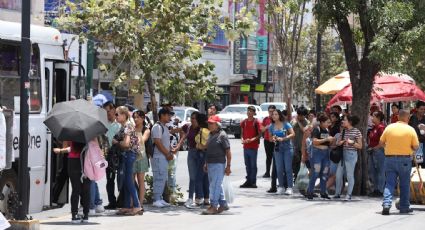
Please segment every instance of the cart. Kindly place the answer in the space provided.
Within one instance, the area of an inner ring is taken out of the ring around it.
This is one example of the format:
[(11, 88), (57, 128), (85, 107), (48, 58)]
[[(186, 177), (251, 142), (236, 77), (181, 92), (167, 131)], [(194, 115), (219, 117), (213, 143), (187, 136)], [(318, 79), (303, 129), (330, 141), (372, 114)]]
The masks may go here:
[[(424, 183), (422, 179), (421, 174), (424, 173), (425, 175), (425, 169), (423, 169), (417, 164), (415, 160), (414, 161), (415, 168), (412, 170), (410, 184), (410, 202), (414, 204), (425, 204), (425, 190)], [(399, 209), (399, 198), (398, 198), (395, 203), (396, 208)], [(397, 188), (398, 195), (400, 193), (399, 188)]]

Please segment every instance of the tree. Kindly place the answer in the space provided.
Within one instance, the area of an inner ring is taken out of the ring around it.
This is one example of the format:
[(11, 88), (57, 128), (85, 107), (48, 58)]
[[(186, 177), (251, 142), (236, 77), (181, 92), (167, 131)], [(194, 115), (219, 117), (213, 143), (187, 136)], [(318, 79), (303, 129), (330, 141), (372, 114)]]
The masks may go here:
[(282, 100), (286, 102), (288, 106), (287, 108), (291, 108), (293, 91), (297, 70), (299, 44), (303, 25), (304, 14), (306, 11), (306, 4), (307, 0), (269, 0), (266, 7), (267, 13), (270, 18), (270, 24), (268, 25), (268, 29), (273, 35), (274, 44), (277, 50), (278, 64), (283, 67), (283, 76), (279, 76), (282, 81), (283, 96)]
[(203, 45), (210, 42), (214, 37), (216, 29), (220, 26), (221, 6), (213, 0), (198, 0), (195, 5), (192, 0), (153, 0), (149, 1), (129, 0), (83, 0), (66, 3), (69, 13), (59, 18), (58, 22), (61, 28), (71, 32), (78, 33), (82, 39), (92, 38), (96, 40), (97, 49), (113, 50), (113, 61), (108, 65), (101, 68), (118, 73), (114, 84), (118, 85), (129, 80), (138, 84), (133, 85), (132, 91), (143, 92), (144, 85), (147, 84), (151, 98), (152, 108), (155, 119), (157, 108), (155, 95), (157, 91), (174, 102), (184, 103), (187, 98), (194, 100), (214, 98), (217, 93), (215, 85), (216, 78), (212, 74), (214, 67), (212, 63), (208, 62), (200, 63)]
[[(370, 105), (371, 91), (375, 75), (380, 71), (402, 71), (408, 68), (415, 68), (423, 59), (425, 52), (425, 3), (420, 0), (408, 0), (404, 1), (390, 0), (320, 0), (315, 7), (315, 12), (322, 29), (329, 26), (336, 27), (343, 46), (346, 63), (350, 76), (353, 94), (352, 113), (360, 118), (359, 127), (365, 140), (367, 128), (368, 113)], [(356, 184), (354, 194), (365, 194), (367, 190), (367, 156), (364, 149), (358, 158), (358, 170), (356, 170)]]
[[(307, 25), (303, 31), (300, 39), (299, 60), (297, 64), (298, 75), (294, 80), (294, 96), (307, 96), (308, 100), (308, 104), (312, 107), (314, 107), (315, 94), (314, 92), (316, 85), (316, 75), (315, 77), (317, 54), (316, 50), (317, 38), (317, 26), (314, 24), (311, 25)], [(321, 80), (320, 84), (324, 82), (336, 74), (345, 71), (345, 65), (342, 48), (341, 50), (339, 39), (334, 31), (330, 29), (328, 29), (322, 32), (322, 51), (321, 74)]]

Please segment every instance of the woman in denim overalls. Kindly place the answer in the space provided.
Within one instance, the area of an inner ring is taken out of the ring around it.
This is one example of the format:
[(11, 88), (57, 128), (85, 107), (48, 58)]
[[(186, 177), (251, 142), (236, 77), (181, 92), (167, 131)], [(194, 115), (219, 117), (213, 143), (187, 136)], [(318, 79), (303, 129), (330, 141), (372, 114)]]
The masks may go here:
[(279, 183), (278, 192), (279, 194), (292, 195), (293, 193), (292, 189), (293, 185), (292, 158), (293, 160), (293, 148), (291, 140), (295, 135), (290, 123), (285, 121), (285, 117), (280, 110), (275, 110), (272, 115), (272, 123), (269, 128), (270, 134), (272, 135), (272, 139), (275, 144), (274, 158), (276, 169), (276, 171)]

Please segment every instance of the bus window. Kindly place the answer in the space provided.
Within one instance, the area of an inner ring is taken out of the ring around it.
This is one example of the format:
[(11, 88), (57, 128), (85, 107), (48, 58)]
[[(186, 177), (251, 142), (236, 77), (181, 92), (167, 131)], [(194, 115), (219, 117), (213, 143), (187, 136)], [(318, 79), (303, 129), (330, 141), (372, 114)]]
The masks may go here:
[[(15, 104), (15, 98), (20, 98), (20, 57), (21, 53), (19, 45), (16, 44), (0, 43), (0, 104), (8, 108), (13, 109), (20, 106)], [(30, 112), (35, 113), (40, 112), (42, 104), (41, 97), (41, 81), (39, 71), (39, 53), (37, 47), (33, 46), (32, 58), (31, 59), (30, 82)]]
[(61, 102), (66, 101), (67, 97), (66, 98), (67, 88), (66, 90), (67, 83), (66, 85), (67, 78), (67, 74), (65, 70), (61, 69), (55, 69), (54, 85), (53, 90), (53, 94), (55, 98), (54, 103), (58, 103)]

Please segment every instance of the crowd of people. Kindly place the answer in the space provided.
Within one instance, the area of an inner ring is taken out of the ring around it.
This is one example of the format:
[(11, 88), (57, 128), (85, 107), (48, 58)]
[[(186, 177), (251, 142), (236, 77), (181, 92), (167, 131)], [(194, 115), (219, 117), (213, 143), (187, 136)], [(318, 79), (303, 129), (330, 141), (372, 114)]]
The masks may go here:
[[(171, 104), (163, 104), (158, 113), (158, 121), (154, 125), (142, 110), (130, 111), (129, 107), (123, 106), (116, 107), (111, 101), (101, 105), (106, 112), (109, 123), (107, 132), (97, 138), (97, 142), (102, 150), (108, 163), (106, 171), (106, 188), (109, 204), (104, 206), (99, 194), (99, 188), (96, 182), (84, 177), (84, 165), (82, 160), (86, 151), (85, 144), (69, 141), (62, 142), (60, 147), (52, 149), (57, 154), (64, 154), (65, 165), (58, 176), (53, 199), (53, 203), (59, 203), (58, 198), (65, 181), (70, 178), (72, 190), (71, 197), (71, 203), (72, 223), (88, 222), (89, 216), (98, 213), (102, 213), (106, 209), (117, 210), (116, 215), (142, 215), (144, 211), (143, 205), (145, 201), (145, 175), (151, 167), (153, 177), (153, 206), (158, 208), (169, 207), (176, 190), (176, 184), (175, 177), (179, 150), (186, 140), (188, 145), (189, 197), (185, 204), (188, 209), (203, 206), (208, 208), (202, 213), (207, 215), (220, 213), (229, 209), (221, 186), (225, 175), (231, 175), (231, 158), (230, 143), (227, 135), (221, 128), (220, 118), (216, 114), (216, 106), (210, 106), (207, 115), (195, 112), (191, 115), (191, 122), (181, 127), (176, 126), (174, 114)], [(120, 191), (117, 197), (116, 188)], [(65, 177), (64, 171), (68, 172)]]
[[(340, 199), (347, 181), (345, 200), (351, 201), (355, 178), (355, 169), (359, 151), (366, 145), (368, 156), (369, 177), (372, 187), (370, 195), (384, 198), (382, 214), (387, 215), (392, 204), (392, 198), (398, 177), (400, 189), (400, 212), (404, 213), (411, 212), (409, 200), (409, 189), (412, 155), (425, 141), (422, 129), (425, 123), (425, 102), (418, 102), (414, 114), (410, 117), (410, 111), (399, 109), (395, 103), (392, 107), (392, 114), (388, 122), (378, 106), (372, 104), (367, 137), (363, 137), (357, 126), (359, 118), (338, 106), (333, 106), (328, 113), (316, 113), (303, 107), (297, 109), (297, 116), (291, 118), (286, 111), (281, 111), (271, 104), (268, 108), (268, 116), (261, 121), (255, 118), (256, 108), (250, 105), (247, 110), (247, 118), (240, 123), (241, 131), (241, 141), (246, 169), (246, 181), (239, 187), (245, 189), (257, 188), (257, 160), (261, 138), (264, 137), (264, 148), (266, 156), (266, 171), (262, 177), (271, 179), (271, 188), (266, 192), (292, 196), (300, 168), (304, 166), (309, 169), (309, 182), (307, 187), (300, 191), (309, 201), (319, 196), (323, 199), (331, 199), (329, 194), (334, 193), (333, 199)], [(158, 111), (158, 122), (152, 124), (143, 111), (137, 110), (131, 111), (125, 106), (115, 107), (111, 101), (101, 105), (106, 110), (109, 126), (106, 134), (98, 138), (98, 142), (103, 150), (108, 163), (106, 174), (107, 183), (106, 188), (109, 204), (104, 207), (100, 198), (97, 183), (82, 177), (80, 158), (83, 153), (84, 144), (72, 142), (64, 142), (61, 148), (54, 148), (56, 154), (67, 154), (67, 166), (72, 188), (71, 203), (72, 220), (74, 224), (80, 221), (78, 205), (81, 204), (83, 214), (82, 221), (87, 222), (89, 215), (102, 212), (106, 209), (118, 209), (117, 215), (140, 215), (144, 213), (145, 189), (145, 175), (151, 168), (153, 175), (153, 206), (159, 208), (170, 206), (170, 197), (164, 199), (167, 189), (169, 194), (176, 194), (176, 163), (181, 146), (186, 142), (188, 147), (187, 163), (189, 175), (188, 199), (183, 205), (188, 208), (207, 207), (203, 214), (214, 215), (230, 209), (224, 197), (222, 183), (225, 175), (230, 175), (232, 158), (229, 139), (225, 131), (221, 127), (221, 119), (216, 115), (217, 109), (215, 105), (209, 106), (207, 115), (197, 112), (191, 113), (190, 122), (181, 127), (175, 125), (173, 107), (169, 104), (164, 104)], [(316, 179), (320, 179), (320, 194), (315, 193)], [(118, 196), (114, 193), (117, 186), (119, 192)]]
[[(299, 190), (309, 200), (313, 200), (316, 196), (327, 200), (332, 199), (328, 194), (333, 193), (333, 199), (340, 199), (347, 181), (344, 200), (351, 201), (355, 180), (355, 171), (359, 152), (366, 145), (368, 160), (368, 170), (370, 190), (369, 196), (384, 198), (382, 215), (389, 215), (389, 211), (392, 205), (392, 197), (398, 181), (400, 188), (400, 213), (407, 213), (411, 212), (409, 200), (410, 196), (410, 174), (414, 157), (423, 156), (423, 151), (425, 119), (425, 103), (420, 100), (412, 111), (400, 109), (396, 103), (391, 106), (392, 114), (388, 121), (378, 105), (372, 104), (369, 115), (367, 136), (363, 137), (361, 131), (356, 127), (360, 122), (359, 117), (350, 114), (349, 110), (336, 106), (331, 107), (329, 111), (317, 114), (313, 111), (309, 111), (302, 106), (298, 108), (296, 117), (289, 117), (287, 111), (279, 111), (272, 104), (268, 108), (269, 115), (260, 122), (254, 118), (256, 108), (248, 107), (248, 118), (241, 123), (242, 139), (246, 169), (246, 182), (242, 184), (240, 188), (257, 188), (256, 181), (258, 145), (260, 130), (264, 137), (264, 148), (266, 155), (266, 171), (263, 177), (267, 178), (271, 177), (271, 188), (266, 192), (292, 195), (297, 176), (302, 165), (308, 168), (309, 183), (306, 189)], [(320, 179), (320, 194), (315, 194), (316, 180)]]

